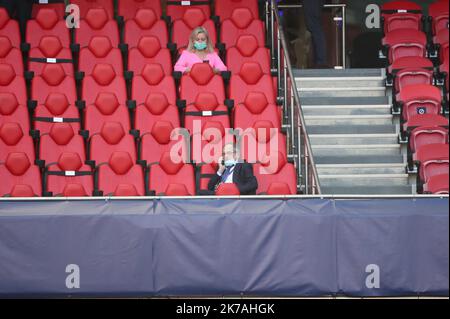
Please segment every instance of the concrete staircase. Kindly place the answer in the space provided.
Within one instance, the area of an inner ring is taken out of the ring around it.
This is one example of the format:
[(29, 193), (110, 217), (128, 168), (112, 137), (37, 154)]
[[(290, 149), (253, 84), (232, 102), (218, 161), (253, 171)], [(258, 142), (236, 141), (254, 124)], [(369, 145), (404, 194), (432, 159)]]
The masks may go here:
[(407, 174), (407, 166), (406, 147), (398, 142), (399, 120), (391, 114), (391, 102), (386, 93), (384, 69), (350, 69), (348, 70), (294, 70), (308, 131), (310, 138), (322, 188), (323, 194), (348, 195), (391, 195), (415, 193), (414, 178)]

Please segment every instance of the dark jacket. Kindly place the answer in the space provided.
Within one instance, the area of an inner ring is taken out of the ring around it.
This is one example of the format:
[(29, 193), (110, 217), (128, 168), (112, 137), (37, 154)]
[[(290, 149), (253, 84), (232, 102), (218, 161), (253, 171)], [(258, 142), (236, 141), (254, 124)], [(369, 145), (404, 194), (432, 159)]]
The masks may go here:
[[(258, 183), (253, 171), (253, 165), (246, 163), (238, 163), (235, 168), (233, 175), (233, 183), (237, 186), (240, 191), (241, 195), (256, 195), (256, 191), (258, 187)], [(216, 174), (214, 177), (212, 177), (208, 185), (209, 191), (214, 191), (216, 187), (221, 181), (221, 177)]]

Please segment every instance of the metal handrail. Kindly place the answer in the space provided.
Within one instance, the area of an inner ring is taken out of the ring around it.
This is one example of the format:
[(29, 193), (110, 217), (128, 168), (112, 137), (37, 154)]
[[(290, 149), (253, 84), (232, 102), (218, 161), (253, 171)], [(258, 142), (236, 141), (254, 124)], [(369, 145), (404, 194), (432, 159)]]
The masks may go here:
[[(276, 0), (271, 0), (270, 4), (265, 7), (270, 10), (270, 15), (267, 13), (267, 19), (271, 18), (270, 25), (271, 38), (278, 41), (272, 41), (272, 50), (277, 65), (277, 69), (279, 89), (280, 96), (282, 96), (285, 113), (290, 128), (291, 148), (296, 160), (300, 187), (301, 186), (305, 194), (321, 194), (321, 188), (317, 170), (313, 156), (311, 144), (307, 130), (296, 83), (293, 73), (287, 44), (285, 39), (283, 26), (280, 22), (279, 9)], [(290, 89), (291, 95), (291, 105), (288, 105), (288, 89)], [(274, 47), (276, 42), (277, 48)], [(304, 171), (301, 170), (303, 165)]]

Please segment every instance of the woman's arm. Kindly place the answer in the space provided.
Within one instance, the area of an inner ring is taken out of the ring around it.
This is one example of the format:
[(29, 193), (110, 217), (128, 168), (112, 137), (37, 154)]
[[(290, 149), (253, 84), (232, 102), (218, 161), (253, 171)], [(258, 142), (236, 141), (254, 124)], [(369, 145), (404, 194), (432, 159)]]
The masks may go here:
[(212, 64), (213, 69), (220, 71), (227, 71), (227, 68), (220, 58), (216, 52), (212, 53), (213, 61), (213, 66)]
[(187, 70), (188, 66), (188, 60), (187, 56), (186, 51), (183, 51), (183, 52), (179, 59), (175, 65), (174, 69), (175, 71), (184, 73)]

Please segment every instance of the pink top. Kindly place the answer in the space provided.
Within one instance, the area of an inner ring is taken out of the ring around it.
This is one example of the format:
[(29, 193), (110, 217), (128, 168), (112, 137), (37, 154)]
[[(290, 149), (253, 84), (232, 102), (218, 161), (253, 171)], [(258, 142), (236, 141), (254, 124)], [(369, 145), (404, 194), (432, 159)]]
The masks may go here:
[[(192, 68), (193, 65), (199, 63), (204, 63), (195, 53), (185, 50), (177, 62), (174, 69), (177, 71), (184, 73), (187, 68)], [(213, 52), (208, 54), (207, 55), (205, 60), (208, 60), (211, 67), (219, 70), (220, 71), (227, 71), (227, 68), (217, 54), (217, 53)]]

